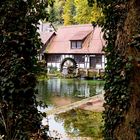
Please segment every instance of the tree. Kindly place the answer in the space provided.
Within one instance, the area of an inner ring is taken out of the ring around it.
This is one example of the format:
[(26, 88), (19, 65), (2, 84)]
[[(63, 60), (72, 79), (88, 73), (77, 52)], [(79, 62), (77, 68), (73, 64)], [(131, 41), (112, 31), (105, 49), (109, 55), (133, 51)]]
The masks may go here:
[(102, 24), (104, 31), (104, 36), (107, 41), (107, 45), (105, 49), (106, 56), (107, 60), (106, 71), (105, 69), (106, 74), (105, 79), (106, 80), (105, 87), (105, 103), (104, 105), (105, 109), (103, 117), (105, 121), (104, 130), (104, 140), (139, 140), (140, 138), (140, 114), (139, 116), (140, 108), (139, 104), (140, 102), (140, 60), (139, 62), (140, 56), (140, 0), (121, 0), (123, 1), (118, 0), (114, 1), (115, 0), (98, 0), (98, 3), (103, 9), (105, 17), (104, 24)]
[(63, 24), (64, 23), (63, 18), (63, 14), (65, 1), (61, 0), (55, 0), (54, 6), (56, 10), (56, 22), (59, 24)]
[(75, 0), (74, 3), (75, 1), (76, 13), (76, 14), (74, 18), (76, 23), (81, 24), (85, 24), (93, 22), (93, 21), (96, 22), (101, 18), (102, 18), (103, 15), (100, 7), (99, 9), (97, 6), (96, 0), (93, 5), (90, 6), (88, 3), (88, 0), (81, 0), (83, 1), (79, 0)]
[(48, 21), (57, 25), (62, 24), (63, 24), (63, 10), (65, 2), (66, 1), (60, 0), (55, 0), (53, 4), (48, 6), (47, 10), (48, 8), (48, 17), (49, 15), (48, 20)]
[(82, 0), (75, 0), (74, 3), (75, 1), (76, 13), (76, 14), (74, 18), (77, 23), (83, 24), (87, 23), (91, 23), (92, 15), (91, 17), (92, 13), (92, 8), (88, 6), (88, 1), (86, 0), (80, 1)]
[(41, 43), (39, 39), (39, 35), (37, 32), (37, 28), (38, 22), (41, 18), (45, 18), (46, 14), (45, 10), (46, 4), (43, 0), (42, 1), (38, 0), (1, 0), (0, 3), (1, 7), (0, 8), (0, 64), (0, 136), (2, 136), (4, 140), (19, 140), (23, 139), (27, 140), (31, 138), (32, 134), (38, 132), (41, 126), (41, 114), (38, 113), (37, 107), (37, 103), (35, 95), (36, 93), (35, 86), (36, 88), (36, 79), (34, 73), (36, 68), (37, 62), (37, 51), (40, 47)]
[(63, 17), (64, 21), (64, 25), (70, 25), (75, 23), (74, 20), (74, 18), (73, 18), (75, 15), (75, 11), (74, 0), (66, 0), (64, 7)]
[(59, 0), (55, 0), (53, 4), (48, 8), (49, 18), (48, 22), (52, 22), (56, 24), (63, 24), (64, 22), (64, 25), (79, 24), (84, 24), (91, 23), (93, 21), (97, 21), (102, 19), (103, 18), (102, 9), (98, 7), (97, 6), (97, 2), (95, 1), (93, 5), (89, 5), (87, 0), (79, 1), (81, 0), (65, 0), (67, 1)]
[(54, 9), (54, 4), (53, 6), (49, 6), (48, 9), (49, 18), (48, 19), (49, 22), (52, 23), (56, 22), (56, 12), (57, 14), (55, 7)]
[(103, 22), (104, 18), (104, 13), (103, 15), (102, 8), (100, 7), (98, 7), (96, 0), (95, 0), (93, 5), (91, 6), (88, 4), (90, 8), (91, 7), (92, 7), (91, 14), (91, 22), (99, 22), (97, 23)]

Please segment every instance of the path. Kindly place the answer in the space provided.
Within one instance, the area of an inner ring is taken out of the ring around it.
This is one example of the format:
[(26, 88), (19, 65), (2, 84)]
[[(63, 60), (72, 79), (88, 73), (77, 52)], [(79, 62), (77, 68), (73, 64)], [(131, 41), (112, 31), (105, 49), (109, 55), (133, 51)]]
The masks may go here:
[(70, 104), (64, 106), (53, 108), (55, 109), (49, 110), (45, 113), (47, 113), (47, 115), (51, 115), (58, 114), (68, 111), (75, 108), (79, 108), (78, 107), (82, 109), (94, 111), (98, 112), (103, 111), (103, 103), (104, 101), (103, 94), (99, 95), (98, 95), (84, 99)]

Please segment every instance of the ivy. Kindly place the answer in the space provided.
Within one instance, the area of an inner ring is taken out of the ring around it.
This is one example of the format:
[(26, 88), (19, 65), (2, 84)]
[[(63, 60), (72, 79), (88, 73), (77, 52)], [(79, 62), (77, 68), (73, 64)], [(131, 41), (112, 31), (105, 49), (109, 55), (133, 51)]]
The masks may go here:
[(36, 0), (1, 0), (0, 3), (1, 7), (0, 8), (0, 65), (0, 135), (1, 139), (6, 140), (28, 140), (32, 138), (40, 139), (42, 136), (42, 139), (50, 139), (46, 134), (45, 136), (45, 131), (42, 132), (41, 120), (44, 115), (37, 110), (38, 103), (36, 100), (36, 94), (37, 92), (35, 88), (36, 86), (36, 81), (35, 74), (37, 62), (37, 52), (41, 45), (39, 38), (39, 34), (37, 33), (38, 25), (38, 20), (46, 18), (46, 13), (45, 9), (47, 4), (44, 0), (40, 1)]
[[(98, 6), (102, 7), (105, 18), (103, 23), (100, 23), (103, 29), (104, 33), (104, 37), (107, 41), (106, 46), (104, 49), (107, 60), (105, 72), (105, 88), (104, 86), (105, 92), (105, 102), (104, 104), (105, 110), (103, 113), (103, 117), (105, 122), (104, 127), (103, 133), (104, 137), (105, 140), (115, 140), (114, 133), (115, 128), (124, 121), (125, 114), (128, 110), (130, 106), (131, 90), (130, 84), (130, 80), (132, 76), (133, 70), (133, 66), (134, 56), (128, 56), (119, 48), (121, 47), (116, 45), (117, 35), (118, 31), (123, 31), (124, 23), (125, 20), (127, 16), (127, 12), (126, 5), (128, 1), (129, 0), (97, 0)], [(139, 53), (140, 51), (140, 35), (138, 34), (134, 36), (133, 36), (129, 44), (127, 45), (126, 43), (126, 46), (130, 47), (130, 46), (135, 48)], [(137, 130), (137, 135), (139, 138), (139, 132), (140, 132), (138, 127)]]
[[(106, 53), (107, 59), (106, 76), (105, 81), (106, 79), (105, 88), (106, 93), (105, 95), (105, 99), (106, 103), (104, 105), (105, 109), (103, 117), (105, 121), (104, 134), (104, 136), (105, 140), (109, 140), (115, 139), (113, 135), (114, 131), (116, 126), (123, 121), (124, 117), (124, 112), (127, 111), (128, 107), (130, 106), (129, 102), (130, 98), (130, 90), (128, 86), (129, 81), (131, 74), (130, 76), (131, 68), (131, 63), (126, 56), (123, 56), (122, 52), (116, 49), (114, 49), (115, 45), (116, 38), (117, 32), (118, 27), (115, 25), (121, 24), (119, 25), (120, 27), (119, 28), (123, 27), (123, 18), (125, 15), (121, 16), (123, 17), (118, 17), (122, 15), (120, 15), (120, 11), (114, 10), (115, 8), (112, 6), (112, 11), (107, 9), (108, 16), (112, 18), (106, 18), (106, 22), (110, 22), (110, 25), (107, 24), (106, 28), (110, 31), (108, 35), (110, 37), (106, 40), (110, 43), (107, 44)], [(130, 67), (127, 66), (130, 65)], [(113, 30), (112, 28), (113, 26)]]

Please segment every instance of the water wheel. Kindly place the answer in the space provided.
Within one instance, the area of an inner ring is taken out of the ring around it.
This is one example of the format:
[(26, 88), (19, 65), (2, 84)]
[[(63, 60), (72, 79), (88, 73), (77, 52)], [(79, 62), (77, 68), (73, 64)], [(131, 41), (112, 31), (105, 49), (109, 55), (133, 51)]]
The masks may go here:
[(66, 58), (62, 61), (61, 66), (61, 72), (64, 72), (66, 74), (73, 74), (74, 73), (76, 68), (77, 68), (77, 65), (74, 59), (70, 58)]

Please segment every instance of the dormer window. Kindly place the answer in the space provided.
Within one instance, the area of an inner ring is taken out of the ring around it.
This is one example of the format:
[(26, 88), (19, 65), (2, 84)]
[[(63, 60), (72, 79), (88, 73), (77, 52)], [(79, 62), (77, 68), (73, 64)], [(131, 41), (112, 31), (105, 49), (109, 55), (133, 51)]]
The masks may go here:
[(90, 31), (86, 30), (88, 31), (81, 31), (77, 32), (71, 37), (69, 41), (70, 41), (71, 49), (81, 49), (82, 47), (82, 45), (87, 36), (91, 33), (91, 29)]
[(81, 49), (82, 47), (82, 41), (80, 40), (75, 41), (77, 40), (73, 41), (71, 41), (71, 49)]

